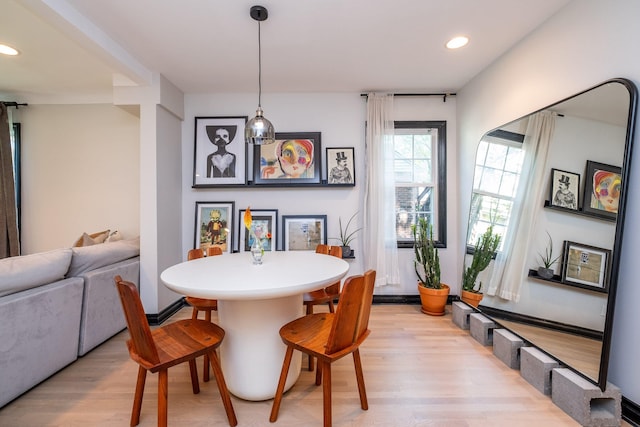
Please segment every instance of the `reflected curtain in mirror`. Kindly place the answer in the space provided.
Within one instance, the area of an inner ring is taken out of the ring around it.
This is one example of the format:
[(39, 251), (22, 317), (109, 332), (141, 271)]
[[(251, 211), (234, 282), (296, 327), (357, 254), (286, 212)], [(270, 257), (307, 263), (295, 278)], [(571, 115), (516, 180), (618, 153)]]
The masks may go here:
[(541, 196), (543, 188), (540, 184), (546, 171), (547, 157), (549, 149), (549, 143), (555, 127), (555, 113), (543, 111), (533, 115), (529, 119), (523, 143), (524, 157), (523, 167), (512, 211), (501, 251), (497, 255), (487, 291), (487, 295), (495, 295), (507, 300), (519, 301), (521, 280), (526, 269), (526, 255), (538, 210), (537, 203)]
[(19, 255), (19, 243), (17, 225), (17, 212), (13, 169), (13, 155), (11, 142), (8, 111), (4, 103), (0, 102), (0, 175), (1, 179), (0, 200), (0, 258)]

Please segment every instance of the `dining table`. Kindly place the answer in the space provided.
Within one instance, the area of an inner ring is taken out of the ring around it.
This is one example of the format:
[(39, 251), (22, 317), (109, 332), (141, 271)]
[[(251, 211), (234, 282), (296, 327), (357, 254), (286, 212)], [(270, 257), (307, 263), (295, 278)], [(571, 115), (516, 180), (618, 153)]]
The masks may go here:
[[(231, 253), (187, 261), (171, 266), (161, 273), (160, 278), (166, 287), (185, 296), (218, 300), (218, 323), (226, 332), (220, 348), (220, 361), (229, 391), (238, 398), (251, 401), (260, 401), (274, 398), (286, 348), (279, 335), (280, 328), (287, 323), (303, 315), (303, 293), (323, 288), (345, 277), (350, 265), (343, 259), (310, 251), (269, 251), (264, 253), (261, 264), (253, 264), (251, 254), (247, 252)], [(301, 353), (295, 352), (288, 375), (285, 390), (291, 388), (300, 374), (302, 361)]]

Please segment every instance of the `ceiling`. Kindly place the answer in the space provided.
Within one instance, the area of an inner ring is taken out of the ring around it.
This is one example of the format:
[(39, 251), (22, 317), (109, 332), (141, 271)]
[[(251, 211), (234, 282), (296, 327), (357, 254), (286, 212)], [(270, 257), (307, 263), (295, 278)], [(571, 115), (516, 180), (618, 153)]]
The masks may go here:
[[(365, 92), (370, 90), (401, 92), (455, 92), (571, 0), (512, 1), (505, 0), (267, 0), (257, 3), (253, 0), (3, 0), (0, 21), (0, 43), (10, 44), (22, 53), (15, 57), (0, 56), (0, 92), (5, 100), (33, 103), (67, 99), (110, 99), (113, 85), (147, 85), (159, 72), (185, 93), (253, 92), (258, 90), (258, 23), (249, 17), (249, 7), (259, 3), (269, 10), (269, 18), (261, 24), (263, 92)], [(443, 46), (448, 39), (459, 34), (470, 36), (471, 42), (461, 50), (449, 51)]]

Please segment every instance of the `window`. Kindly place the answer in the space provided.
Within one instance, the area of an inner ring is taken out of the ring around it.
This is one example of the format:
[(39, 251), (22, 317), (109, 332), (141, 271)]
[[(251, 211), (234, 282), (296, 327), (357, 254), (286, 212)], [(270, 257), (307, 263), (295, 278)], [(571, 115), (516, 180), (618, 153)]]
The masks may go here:
[(502, 236), (501, 245), (503, 244), (517, 189), (524, 158), (524, 152), (522, 148), (523, 135), (501, 130), (488, 133), (480, 142), (477, 152), (470, 212), (469, 229), (467, 240), (467, 252), (471, 253), (478, 239), (490, 225), (493, 225), (493, 232)]
[(394, 158), (396, 221), (396, 234), (399, 248), (413, 247), (413, 239), (411, 227), (419, 217), (425, 217), (434, 227), (434, 236), (438, 247), (446, 247), (446, 121), (395, 121), (394, 126)]

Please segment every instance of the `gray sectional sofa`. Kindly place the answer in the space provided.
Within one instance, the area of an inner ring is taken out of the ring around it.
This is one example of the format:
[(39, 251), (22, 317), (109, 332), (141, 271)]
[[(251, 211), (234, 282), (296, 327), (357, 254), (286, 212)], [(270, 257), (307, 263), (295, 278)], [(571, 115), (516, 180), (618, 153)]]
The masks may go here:
[(132, 239), (75, 248), (68, 248), (0, 260), (0, 403), (1, 407), (85, 354), (126, 327), (123, 313), (113, 279), (116, 274), (135, 284), (139, 284), (139, 239)]

